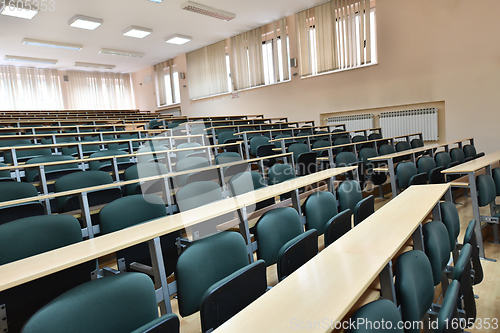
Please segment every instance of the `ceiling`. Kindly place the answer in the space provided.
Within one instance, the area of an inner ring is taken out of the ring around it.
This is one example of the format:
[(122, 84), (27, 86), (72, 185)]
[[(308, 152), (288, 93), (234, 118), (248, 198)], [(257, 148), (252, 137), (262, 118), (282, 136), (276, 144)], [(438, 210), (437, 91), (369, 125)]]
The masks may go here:
[[(80, 67), (74, 67), (74, 62), (86, 62), (117, 65), (113, 72), (134, 72), (152, 65), (232, 36), (292, 14), (303, 9), (322, 2), (322, 0), (194, 0), (199, 3), (236, 14), (236, 18), (228, 22), (183, 10), (179, 6), (187, 0), (165, 0), (160, 4), (145, 0), (55, 0), (55, 11), (41, 11), (31, 20), (0, 15), (0, 65), (28, 66), (43, 67), (65, 70), (85, 70)], [(83, 50), (77, 51), (25, 45), (21, 42), (23, 38), (28, 38), (84, 45)], [(67, 21), (76, 14), (104, 19), (103, 25), (92, 31), (70, 27)], [(57, 65), (45, 65), (4, 60), (6, 55), (11, 55), (52, 59), (58, 59)], [(121, 32), (131, 25), (140, 26), (153, 29), (153, 33), (142, 39), (123, 36)], [(100, 48), (106, 48), (145, 53), (144, 58), (131, 58), (120, 56), (98, 54)], [(176, 33), (191, 36), (193, 41), (180, 46), (165, 43), (165, 38)]]

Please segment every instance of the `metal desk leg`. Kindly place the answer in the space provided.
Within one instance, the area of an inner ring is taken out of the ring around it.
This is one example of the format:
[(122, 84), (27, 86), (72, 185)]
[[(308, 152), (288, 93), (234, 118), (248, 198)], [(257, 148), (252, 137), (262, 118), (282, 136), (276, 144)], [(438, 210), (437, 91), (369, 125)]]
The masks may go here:
[(412, 235), (413, 243), (414, 250), (419, 250), (424, 251), (423, 235), (422, 228), (422, 224), (420, 224)]
[(296, 189), (291, 192), (293, 192), (291, 196), (292, 201), (292, 205), (294, 209), (298, 212), (299, 216), (303, 216), (302, 215), (300, 203), (299, 191), (300, 190)]
[(168, 286), (166, 273), (164, 265), (163, 256), (161, 248), (160, 238), (158, 237), (152, 240), (148, 241), (151, 258), (153, 269), (154, 276), (156, 283), (156, 291), (157, 301), (159, 304), (161, 315), (172, 313), (172, 308), (170, 302), (170, 295)]
[(392, 266), (392, 261), (389, 262), (384, 268), (379, 275), (380, 282), (381, 286), (381, 297), (385, 299), (391, 300), (395, 304), (397, 305), (396, 293), (395, 291)]
[(243, 133), (243, 137), (245, 148), (246, 158), (249, 159), (250, 159), (250, 148), (248, 142), (247, 133), (245, 132)]
[(79, 196), (81, 211), (82, 218), (86, 227), (87, 231), (87, 235), (90, 239), (95, 237), (94, 236), (94, 231), (91, 219), (90, 209), (88, 199), (88, 193), (86, 192), (81, 192)]
[(167, 205), (167, 214), (172, 215), (173, 213), (173, 207), (172, 203), (170, 186), (169, 181), (170, 183), (170, 177), (166, 177), (161, 180), (162, 184), (162, 194), (164, 203)]
[(241, 234), (245, 240), (247, 248), (247, 252), (249, 260), (250, 263), (254, 262), (254, 260), (253, 251), (254, 251), (252, 243), (249, 229), (247, 211), (246, 207), (242, 207), (242, 208), (237, 210), (238, 217), (240, 221), (239, 226), (239, 230)]
[[(39, 179), (42, 186), (42, 191), (44, 195), (49, 195), (47, 183), (44, 166), (40, 164), (39, 169)], [(45, 202), (47, 215), (52, 215), (50, 203), (50, 199), (45, 199)]]
[(391, 183), (391, 187), (393, 198), (395, 198), (398, 194), (398, 192), (396, 184), (396, 179), (394, 167), (394, 163), (392, 158), (391, 157), (388, 161), (389, 174)]
[[(17, 155), (16, 156), (16, 151), (13, 147), (11, 150), (11, 155), (12, 161), (14, 166), (18, 166)], [(16, 181), (18, 182), (21, 182), (20, 171), (17, 167), (15, 170), (16, 177)]]
[(475, 227), (477, 243), (479, 248), (479, 255), (481, 258), (485, 258), (484, 244), (483, 241), (481, 225), (481, 221), (479, 207), (477, 194), (477, 190), (475, 176), (475, 172), (468, 172), (471, 195), (472, 206), (473, 214), (473, 218), (475, 219), (476, 223)]
[(442, 221), (442, 215), (440, 207), (440, 203), (438, 202), (434, 207), (432, 211), (433, 216), (433, 220), (436, 221)]

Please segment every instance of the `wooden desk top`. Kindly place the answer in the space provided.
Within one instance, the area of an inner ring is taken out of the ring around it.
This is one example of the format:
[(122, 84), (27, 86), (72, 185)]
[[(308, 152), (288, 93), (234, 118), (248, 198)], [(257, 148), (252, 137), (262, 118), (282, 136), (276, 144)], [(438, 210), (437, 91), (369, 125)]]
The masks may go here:
[(500, 151), (495, 152), (484, 156), (456, 166), (442, 171), (442, 173), (449, 174), (474, 172), (494, 163), (500, 161)]
[[(137, 244), (142, 243), (165, 234), (171, 233), (202, 222), (234, 211), (240, 208), (254, 204), (257, 196), (251, 197), (248, 193), (238, 197), (225, 199), (184, 212), (155, 220), (81, 242), (14, 262), (0, 266), (0, 291), (10, 288), (56, 272), (100, 257)], [(297, 188), (302, 187), (319, 180), (328, 178), (351, 170), (356, 167), (347, 167), (327, 170), (272, 186), (266, 187), (257, 197), (266, 197), (275, 196)]]
[(211, 127), (205, 129), (205, 130), (218, 129), (230, 128), (245, 127), (249, 127), (253, 126), (253, 127), (261, 125), (270, 126), (281, 124), (282, 125), (297, 125), (301, 123), (311, 123), (315, 121), (311, 120), (309, 121), (304, 121), (286, 122), (278, 123), (258, 124), (238, 125), (237, 125), (215, 126)]
[[(304, 139), (310, 137), (319, 137), (324, 136), (339, 135), (353, 133), (357, 133), (365, 131), (372, 131), (379, 130), (382, 128), (368, 128), (370, 129), (365, 129), (350, 131), (335, 132), (319, 134), (315, 134), (303, 136), (289, 137), (282, 138), (278, 139), (274, 139), (269, 141), (270, 143), (274, 142), (278, 142), (284, 140), (289, 140)], [(328, 147), (324, 147), (326, 148), (320, 148), (314, 150), (321, 150), (330, 148)], [(320, 127), (327, 127), (325, 126), (317, 126)], [(358, 142), (359, 143), (354, 143), (356, 144), (360, 143)], [(301, 129), (303, 128), (298, 128)]]
[(327, 325), (341, 320), (399, 250), (447, 190), (450, 184), (412, 186), (320, 253), (250, 305), (218, 328), (215, 332), (291, 332), (300, 321), (303, 328), (307, 322), (325, 324), (316, 328), (314, 332), (331, 332), (332, 328)]
[[(330, 125), (326, 125), (324, 126), (306, 126), (298, 128), (276, 128), (272, 129), (260, 130), (244, 131), (233, 134), (236, 135), (241, 135), (244, 133), (251, 134), (256, 133), (260, 133), (277, 132), (281, 131), (281, 132), (289, 130), (303, 130), (319, 128), (326, 128), (333, 127)], [(276, 125), (274, 124), (268, 124), (271, 125)], [(301, 138), (306, 137), (305, 135)], [(340, 126), (342, 125), (337, 125)], [(277, 139), (280, 140), (282, 139)]]

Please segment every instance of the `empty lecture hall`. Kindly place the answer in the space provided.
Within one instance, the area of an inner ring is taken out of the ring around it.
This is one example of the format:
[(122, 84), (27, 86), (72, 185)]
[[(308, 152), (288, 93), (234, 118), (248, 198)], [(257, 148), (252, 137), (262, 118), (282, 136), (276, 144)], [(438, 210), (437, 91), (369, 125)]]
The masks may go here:
[(500, 202), (500, 148), (496, 146), (500, 116), (500, 44), (493, 43), (500, 28), (500, 0), (445, 0), (251, 0), (0, 0), (0, 125), (0, 333), (253, 333), (310, 332), (361, 333), (380, 332), (425, 333), (500, 332)]

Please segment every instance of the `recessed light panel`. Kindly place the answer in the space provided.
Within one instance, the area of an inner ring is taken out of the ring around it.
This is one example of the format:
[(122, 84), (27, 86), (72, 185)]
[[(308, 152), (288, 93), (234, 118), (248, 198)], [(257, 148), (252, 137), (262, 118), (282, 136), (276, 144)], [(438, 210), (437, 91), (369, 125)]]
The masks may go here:
[(196, 13), (219, 19), (226, 21), (229, 21), (235, 18), (235, 14), (218, 9), (200, 4), (191, 1), (187, 1), (181, 5), (181, 9), (182, 9)]
[(103, 19), (94, 18), (86, 16), (80, 15), (75, 15), (75, 16), (71, 18), (68, 22), (68, 24), (72, 27), (84, 29), (89, 30), (94, 30), (98, 27), (103, 23)]
[(56, 48), (72, 50), (80, 50), (84, 47), (82, 45), (63, 43), (48, 41), (47, 41), (26, 38), (22, 40), (23, 44), (27, 45), (38, 46), (42, 46)]
[(131, 57), (141, 58), (145, 55), (143, 53), (139, 53), (126, 51), (119, 50), (107, 49), (104, 48), (99, 51), (100, 54), (104, 54), (115, 55)]
[(14, 6), (10, 6), (8, 1), (6, 0), (1, 2), (5, 3), (4, 4), (4, 7), (1, 12), (0, 14), (4, 15), (9, 16), (27, 19), (32, 19), (37, 13), (37, 11), (32, 9), (27, 9), (21, 1), (12, 1), (13, 4), (14, 2)]
[(131, 26), (122, 31), (122, 32), (124, 36), (139, 38), (143, 38), (151, 34), (152, 33), (152, 29), (140, 27), (138, 26)]
[(173, 44), (180, 45), (184, 44), (190, 41), (191, 41), (191, 37), (177, 34), (166, 39), (166, 42), (169, 43)]
[(36, 58), (17, 56), (9, 55), (5, 55), (5, 60), (10, 61), (15, 61), (30, 62), (48, 64), (55, 64), (58, 62), (57, 60), (49, 59)]

